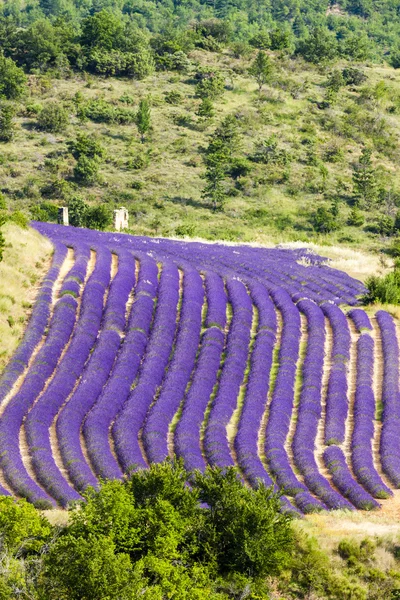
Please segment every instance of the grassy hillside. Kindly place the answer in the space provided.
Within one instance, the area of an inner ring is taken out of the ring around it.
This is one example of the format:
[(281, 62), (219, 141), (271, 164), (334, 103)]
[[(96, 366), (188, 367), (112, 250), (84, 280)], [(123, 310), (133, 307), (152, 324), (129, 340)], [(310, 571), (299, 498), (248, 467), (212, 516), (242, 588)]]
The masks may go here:
[[(265, 243), (295, 240), (334, 244), (338, 243), (373, 249), (390, 244), (400, 199), (396, 175), (400, 159), (397, 142), (400, 130), (400, 74), (390, 67), (366, 65), (361, 67), (367, 78), (361, 86), (343, 86), (330, 106), (323, 106), (330, 69), (312, 66), (299, 59), (283, 57), (271, 52), (276, 74), (259, 95), (255, 80), (246, 72), (254, 57), (236, 58), (227, 48), (222, 54), (196, 50), (189, 55), (192, 65), (189, 74), (160, 72), (142, 81), (108, 78), (71, 76), (68, 80), (30, 76), (29, 97), (19, 104), (16, 134), (11, 142), (1, 144), (1, 187), (11, 207), (45, 219), (51, 218), (52, 206), (66, 204), (77, 191), (90, 203), (103, 203), (109, 211), (121, 205), (129, 208), (131, 229), (136, 234), (201, 237), (206, 239)], [(224, 209), (214, 213), (202, 193), (204, 186), (204, 156), (211, 134), (227, 115), (234, 115), (239, 128), (239, 139), (234, 158), (239, 164), (238, 173), (226, 177)], [(73, 171), (76, 162), (66, 145), (80, 133), (93, 134), (105, 149), (97, 184), (82, 187), (74, 180)], [(356, 210), (360, 222), (350, 225), (355, 199), (352, 175), (364, 144), (371, 148), (374, 174), (379, 192), (374, 202)], [(200, 102), (196, 96), (194, 75), (200, 67), (221, 70), (226, 87), (214, 103), (215, 117), (206, 120), (196, 115)], [(135, 124), (104, 123), (95, 111), (104, 105), (125, 111), (136, 111), (141, 98), (150, 97), (152, 130), (142, 145)], [(57, 102), (67, 110), (69, 123), (60, 133), (48, 133), (39, 129), (37, 113), (51, 102)], [(315, 218), (316, 211), (322, 207), (335, 214), (333, 230), (323, 234)], [(258, 145), (271, 138), (277, 146), (266, 163), (254, 161)], [(86, 120), (78, 117), (89, 107), (92, 112)], [(338, 64), (335, 71), (346, 66)]]

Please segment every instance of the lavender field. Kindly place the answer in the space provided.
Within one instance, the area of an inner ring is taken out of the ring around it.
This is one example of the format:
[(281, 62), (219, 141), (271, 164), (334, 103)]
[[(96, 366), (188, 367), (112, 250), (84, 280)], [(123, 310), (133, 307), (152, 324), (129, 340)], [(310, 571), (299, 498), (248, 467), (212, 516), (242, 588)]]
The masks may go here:
[(400, 431), (399, 346), (394, 318), (382, 310), (370, 315), (356, 305), (364, 290), (363, 285), (306, 250), (268, 249), (144, 238), (34, 222), (33, 226), (52, 241), (55, 248), (52, 265), (41, 286), (24, 339), (0, 378), (0, 494), (24, 497), (39, 507), (66, 506), (79, 498), (87, 486), (97, 487), (101, 479), (120, 479), (133, 468), (145, 468), (175, 455), (181, 458), (188, 470), (237, 465), (244, 483), (256, 487), (259, 481), (283, 491), (282, 509), (302, 513), (340, 509), (374, 510), (400, 486)]

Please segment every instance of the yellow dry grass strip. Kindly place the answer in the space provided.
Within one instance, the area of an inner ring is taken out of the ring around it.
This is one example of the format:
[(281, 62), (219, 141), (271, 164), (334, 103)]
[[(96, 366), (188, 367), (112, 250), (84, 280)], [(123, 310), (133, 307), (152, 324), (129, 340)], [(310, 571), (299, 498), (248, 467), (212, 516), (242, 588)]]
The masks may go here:
[(42, 281), (51, 265), (52, 245), (49, 240), (30, 228), (23, 229), (8, 221), (2, 228), (6, 243), (2, 262), (0, 262), (0, 337), (1, 341), (0, 354), (0, 373), (6, 365), (22, 339), (35, 300)]

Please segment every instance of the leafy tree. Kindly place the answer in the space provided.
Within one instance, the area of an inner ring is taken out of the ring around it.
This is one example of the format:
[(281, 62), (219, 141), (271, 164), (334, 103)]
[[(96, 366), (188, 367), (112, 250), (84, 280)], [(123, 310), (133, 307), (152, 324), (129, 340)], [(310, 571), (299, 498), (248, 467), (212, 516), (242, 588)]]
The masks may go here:
[(14, 100), (20, 98), (25, 91), (27, 79), (22, 69), (17, 66), (11, 58), (7, 58), (1, 55), (0, 56), (0, 98), (4, 98), (10, 100)]
[(364, 224), (364, 219), (363, 215), (360, 210), (356, 207), (354, 207), (351, 211), (348, 220), (348, 225), (352, 226), (359, 227)]
[(255, 78), (257, 82), (260, 92), (261, 92), (263, 85), (267, 83), (270, 80), (274, 70), (274, 67), (269, 57), (265, 52), (260, 50), (257, 55), (249, 70), (249, 74)]
[(90, 228), (99, 230), (103, 231), (104, 230), (111, 225), (111, 221), (112, 221), (110, 212), (105, 205), (98, 205), (97, 206), (89, 207), (86, 212), (85, 217), (85, 226)]
[(98, 174), (100, 166), (100, 160), (98, 156), (92, 158), (85, 155), (81, 155), (77, 160), (74, 169), (74, 175), (75, 179), (85, 185), (92, 185), (97, 182), (98, 178)]
[(119, 48), (123, 42), (123, 36), (124, 30), (123, 23), (119, 17), (106, 9), (103, 9), (83, 21), (82, 26), (81, 44), (88, 48), (100, 48), (105, 51)]
[(302, 40), (298, 43), (297, 51), (306, 61), (318, 64), (319, 63), (332, 60), (337, 57), (338, 47), (336, 36), (326, 28), (322, 27), (314, 27), (306, 39)]
[(102, 159), (105, 155), (105, 149), (96, 137), (83, 133), (78, 133), (76, 140), (71, 141), (67, 142), (68, 149), (76, 160), (83, 155), (92, 158), (98, 157)]
[(372, 149), (365, 147), (362, 150), (359, 162), (353, 166), (353, 182), (354, 194), (357, 202), (361, 202), (368, 207), (373, 203), (377, 195), (377, 183), (375, 170), (372, 164), (371, 155), (372, 157)]
[(59, 102), (48, 102), (39, 113), (38, 118), (38, 124), (39, 128), (45, 131), (55, 133), (63, 132), (69, 123), (69, 116), (67, 111)]
[(139, 132), (141, 136), (142, 143), (144, 143), (146, 133), (150, 130), (151, 124), (151, 113), (150, 104), (148, 99), (141, 99), (140, 101), (138, 110), (136, 116), (136, 124)]
[(360, 69), (353, 67), (347, 67), (343, 69), (342, 74), (346, 85), (353, 85), (357, 86), (362, 84), (368, 79), (364, 72)]
[(10, 142), (14, 135), (15, 128), (13, 120), (15, 113), (14, 107), (10, 104), (1, 101), (0, 106), (0, 142)]
[(340, 70), (336, 69), (332, 71), (327, 81), (327, 87), (335, 92), (339, 92), (340, 89), (345, 86), (346, 82), (344, 78), (343, 74)]
[(81, 227), (85, 226), (86, 220), (86, 213), (88, 209), (88, 206), (83, 200), (80, 196), (74, 196), (69, 200), (68, 205), (69, 221), (71, 226), (77, 227)]
[(280, 502), (277, 496), (271, 496), (271, 491), (262, 484), (249, 495), (234, 469), (224, 470), (207, 468), (204, 474), (197, 473), (193, 479), (202, 502), (206, 503), (209, 508), (205, 516), (205, 530), (209, 538), (213, 543), (212, 551), (221, 573), (235, 572), (260, 577), (279, 572), (288, 560), (287, 550), (293, 542), (293, 533), (290, 525), (291, 517), (279, 511)]
[(314, 227), (318, 232), (323, 233), (329, 233), (339, 228), (337, 217), (327, 208), (321, 205), (317, 210), (314, 216), (313, 221)]

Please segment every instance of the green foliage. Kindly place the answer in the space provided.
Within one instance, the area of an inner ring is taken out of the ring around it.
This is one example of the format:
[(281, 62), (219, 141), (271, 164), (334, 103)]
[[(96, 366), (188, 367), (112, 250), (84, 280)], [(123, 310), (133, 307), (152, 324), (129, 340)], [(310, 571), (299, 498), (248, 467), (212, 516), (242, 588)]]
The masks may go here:
[(39, 113), (37, 122), (39, 128), (47, 132), (58, 133), (63, 132), (67, 126), (69, 121), (69, 116), (67, 111), (59, 102), (48, 102)]
[(13, 119), (15, 115), (15, 109), (10, 103), (0, 102), (0, 142), (10, 142), (13, 138), (15, 130)]
[(306, 61), (318, 64), (319, 63), (333, 60), (338, 55), (338, 47), (335, 35), (326, 28), (320, 27), (316, 27), (310, 31), (309, 36), (305, 39), (300, 41), (297, 48), (297, 51)]
[(249, 70), (249, 74), (255, 78), (257, 82), (260, 93), (263, 86), (270, 80), (272, 75), (274, 71), (274, 67), (269, 56), (265, 52), (260, 50), (257, 55)]
[(329, 233), (338, 229), (339, 225), (337, 217), (332, 210), (327, 208), (324, 206), (319, 206), (315, 214), (313, 219), (313, 223), (315, 230), (321, 233)]
[(85, 220), (86, 212), (88, 207), (87, 205), (80, 196), (73, 196), (69, 201), (68, 205), (69, 219), (70, 225), (76, 227), (85, 227)]
[(141, 99), (140, 101), (138, 110), (136, 114), (136, 123), (138, 130), (140, 134), (142, 143), (144, 143), (146, 134), (147, 134), (151, 127), (151, 114), (150, 103), (148, 99)]
[(353, 67), (347, 67), (342, 70), (342, 75), (345, 81), (346, 85), (350, 85), (359, 86), (367, 80), (367, 77), (364, 72), (360, 69)]
[(400, 265), (398, 260), (396, 260), (394, 270), (383, 276), (373, 275), (366, 280), (365, 284), (369, 292), (364, 296), (363, 300), (365, 304), (381, 303), (396, 304), (400, 304)]
[(132, 109), (118, 107), (111, 104), (102, 99), (94, 99), (80, 105), (77, 113), (79, 118), (83, 121), (87, 119), (100, 123), (123, 124), (131, 124), (135, 122), (136, 114)]
[(204, 98), (203, 98), (199, 106), (197, 111), (197, 115), (203, 119), (209, 119), (213, 117), (215, 113), (214, 110), (213, 104), (210, 98), (206, 97)]
[(102, 205), (98, 205), (96, 206), (92, 206), (88, 208), (85, 214), (85, 226), (93, 229), (102, 230), (102, 231), (106, 229), (110, 226), (112, 221), (111, 216), (110, 210), (106, 206)]
[(197, 82), (196, 87), (196, 95), (202, 99), (206, 98), (213, 100), (221, 96), (224, 90), (225, 84), (224, 78), (220, 72), (216, 70), (203, 69), (196, 72), (196, 78)]
[(92, 158), (86, 155), (81, 155), (77, 160), (74, 169), (74, 178), (79, 182), (84, 185), (88, 185), (89, 186), (95, 184), (98, 180), (98, 176), (100, 165), (100, 160), (98, 156)]
[(283, 166), (288, 165), (291, 161), (291, 157), (286, 149), (278, 147), (278, 142), (275, 136), (272, 136), (257, 143), (255, 147), (255, 151), (251, 158), (255, 162), (265, 164), (272, 164)]
[(79, 159), (82, 155), (90, 158), (96, 158), (94, 157), (103, 158), (105, 155), (105, 150), (99, 140), (94, 136), (89, 135), (84, 133), (78, 133), (76, 140), (70, 141), (67, 143), (69, 150), (75, 159)]
[(354, 194), (357, 201), (367, 207), (369, 207), (375, 201), (377, 194), (377, 183), (375, 171), (371, 161), (372, 152), (371, 148), (363, 147), (360, 158), (353, 168), (353, 178)]
[(178, 105), (182, 103), (183, 98), (181, 93), (175, 90), (171, 90), (170, 92), (166, 92), (164, 95), (165, 97), (165, 101), (169, 104), (174, 105)]
[(350, 213), (348, 220), (348, 225), (358, 227), (362, 226), (364, 222), (364, 217), (360, 210), (356, 207), (353, 207)]
[(7, 58), (0, 54), (0, 99), (16, 100), (22, 96), (26, 88), (26, 83), (27, 79), (22, 69), (17, 66), (11, 58)]

